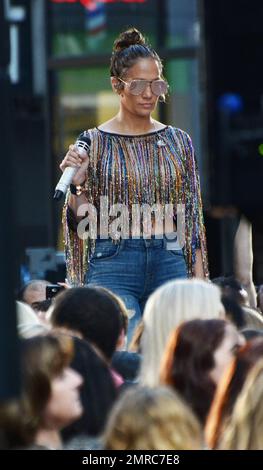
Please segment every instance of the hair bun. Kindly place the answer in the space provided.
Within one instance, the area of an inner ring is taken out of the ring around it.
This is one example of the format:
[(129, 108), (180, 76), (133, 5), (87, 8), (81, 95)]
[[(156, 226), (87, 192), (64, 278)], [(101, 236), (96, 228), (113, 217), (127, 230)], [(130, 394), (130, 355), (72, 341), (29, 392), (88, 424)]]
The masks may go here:
[(121, 33), (114, 43), (113, 50), (114, 52), (118, 52), (122, 50), (127, 48), (132, 45), (146, 45), (146, 41), (143, 35), (135, 28), (131, 28)]

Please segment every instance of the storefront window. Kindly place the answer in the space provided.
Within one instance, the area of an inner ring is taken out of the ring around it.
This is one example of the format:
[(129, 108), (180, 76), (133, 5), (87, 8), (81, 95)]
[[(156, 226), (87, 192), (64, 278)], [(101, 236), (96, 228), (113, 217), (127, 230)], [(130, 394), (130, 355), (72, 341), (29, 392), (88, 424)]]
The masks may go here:
[(52, 55), (56, 57), (65, 56), (77, 56), (84, 55), (88, 53), (106, 53), (111, 51), (113, 43), (115, 39), (121, 31), (126, 29), (131, 26), (135, 26), (146, 35), (153, 47), (155, 47), (156, 43), (158, 23), (158, 0), (145, 0), (142, 2), (99, 2), (101, 1), (87, 2), (86, 8), (81, 1), (67, 2), (57, 2), (53, 0), (49, 0), (51, 25), (52, 43)]

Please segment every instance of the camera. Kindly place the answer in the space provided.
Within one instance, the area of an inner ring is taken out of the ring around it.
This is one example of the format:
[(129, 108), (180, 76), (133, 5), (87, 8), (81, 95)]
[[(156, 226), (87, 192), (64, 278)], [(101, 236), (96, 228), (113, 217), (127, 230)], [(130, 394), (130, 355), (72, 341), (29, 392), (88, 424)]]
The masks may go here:
[(60, 291), (64, 290), (64, 287), (57, 284), (52, 284), (54, 285), (50, 285), (46, 286), (46, 300), (54, 298)]

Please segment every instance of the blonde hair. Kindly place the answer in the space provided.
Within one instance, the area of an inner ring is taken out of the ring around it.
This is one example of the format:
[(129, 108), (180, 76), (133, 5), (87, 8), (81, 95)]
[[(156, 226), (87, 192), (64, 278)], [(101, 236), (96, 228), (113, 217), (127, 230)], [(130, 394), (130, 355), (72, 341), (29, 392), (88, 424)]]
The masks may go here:
[(144, 328), (144, 324), (142, 319), (137, 325), (134, 330), (133, 335), (129, 344), (128, 349), (129, 352), (133, 352), (140, 353), (141, 344), (141, 340)]
[(153, 389), (140, 387), (136, 387), (126, 390), (114, 407), (107, 425), (104, 436), (104, 442), (106, 450), (187, 450), (200, 449), (202, 445), (202, 441), (200, 425), (191, 411), (176, 393), (170, 389), (165, 387), (160, 387)]
[(178, 325), (184, 321), (195, 319), (210, 319), (224, 317), (224, 308), (220, 299), (220, 291), (218, 287), (213, 284), (197, 279), (190, 280), (176, 280), (168, 282), (156, 290), (149, 298), (146, 304), (143, 317), (144, 325), (144, 329), (142, 337), (142, 363), (141, 367), (140, 380), (143, 385), (152, 386), (157, 386), (159, 382), (159, 374), (161, 361), (168, 338), (170, 334)]
[(263, 360), (260, 360), (253, 368), (249, 374), (244, 386), (234, 408), (232, 416), (222, 438), (219, 448), (221, 449), (234, 450), (263, 450)]

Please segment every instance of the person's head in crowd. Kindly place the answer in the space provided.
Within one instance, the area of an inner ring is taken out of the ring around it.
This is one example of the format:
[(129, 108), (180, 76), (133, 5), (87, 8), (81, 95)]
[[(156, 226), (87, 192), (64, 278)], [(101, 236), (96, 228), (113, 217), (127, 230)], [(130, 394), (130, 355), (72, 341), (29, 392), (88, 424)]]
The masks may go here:
[(42, 335), (21, 341), (21, 382), (22, 390), (20, 398), (4, 403), (0, 406), (0, 419), (1, 427), (4, 433), (6, 448), (26, 448), (34, 445), (49, 448), (61, 448), (60, 430), (71, 422), (80, 417), (82, 410), (79, 393), (79, 388), (83, 382), (80, 375), (71, 369), (69, 365), (72, 356), (73, 346), (71, 338)]
[(200, 449), (202, 445), (202, 441), (201, 430), (198, 422), (191, 411), (179, 396), (173, 391), (168, 388), (158, 387), (154, 389), (145, 387), (132, 387), (123, 393), (115, 405), (108, 421), (104, 435), (104, 440), (105, 450), (192, 450)]
[(108, 362), (110, 362), (118, 341), (121, 332), (122, 322), (119, 303), (113, 295), (106, 289), (99, 287), (76, 287), (64, 291), (56, 297), (50, 319), (52, 326), (56, 328), (61, 328), (75, 334), (79, 335), (90, 343), (104, 358)]
[(263, 450), (263, 360), (260, 360), (252, 369), (249, 373), (243, 388), (238, 398), (229, 422), (225, 430), (219, 445), (219, 449), (234, 450)]
[(247, 377), (247, 374), (258, 361), (263, 358), (263, 339), (257, 338), (250, 341), (240, 348), (235, 357), (228, 367), (219, 383), (211, 406), (206, 425), (205, 431), (206, 441), (210, 448), (214, 449), (218, 447), (219, 441), (223, 434), (232, 412), (238, 396), (242, 388)]
[(210, 283), (197, 279), (190, 280), (179, 280), (171, 281), (158, 288), (149, 298), (146, 304), (143, 317), (144, 327), (141, 344), (142, 348), (142, 365), (140, 375), (140, 380), (143, 385), (152, 386), (158, 385), (161, 359), (170, 333), (182, 322), (196, 318), (207, 319), (224, 317), (224, 308), (220, 299), (220, 291), (218, 287)]
[(244, 314), (244, 327), (249, 328), (253, 328), (261, 330), (263, 329), (263, 316), (256, 310), (250, 307), (244, 307), (246, 306), (242, 307)]
[(16, 299), (26, 303), (31, 306), (34, 310), (39, 310), (39, 303), (44, 302), (46, 299), (46, 287), (51, 284), (48, 281), (44, 280), (31, 280), (22, 287), (18, 294), (18, 299)]
[(52, 284), (45, 280), (32, 280), (25, 284), (21, 289), (18, 294), (18, 300), (19, 300), (29, 305), (35, 312), (42, 322), (47, 323), (46, 313), (50, 307), (52, 302), (51, 299), (46, 299), (46, 287)]
[(172, 386), (184, 399), (192, 409), (202, 425), (204, 424), (215, 393), (216, 387), (226, 368), (230, 362), (238, 348), (244, 343), (244, 338), (240, 335), (235, 327), (231, 323), (221, 319), (201, 320), (197, 319), (183, 323), (172, 333), (168, 342), (166, 348), (161, 366), (160, 377), (161, 384)]
[(230, 321), (239, 329), (243, 328), (245, 325), (245, 315), (242, 307), (241, 306), (234, 297), (229, 296), (223, 294), (221, 300), (224, 307), (225, 308), (225, 312), (226, 318)]
[(63, 429), (62, 434), (64, 441), (68, 441), (73, 438), (82, 435), (96, 437), (102, 433), (107, 418), (110, 410), (117, 396), (117, 392), (110, 372), (104, 361), (101, 359), (86, 341), (76, 337), (73, 338), (74, 344), (74, 351), (70, 367), (81, 375), (83, 382), (80, 392), (81, 400), (83, 408), (83, 412), (82, 416), (67, 427)]
[(29, 305), (19, 301), (17, 301), (16, 304), (17, 323), (17, 327), (18, 335), (22, 338), (28, 338), (44, 333), (48, 331), (48, 327), (42, 323), (33, 310)]
[(219, 287), (220, 287), (223, 295), (234, 299), (241, 305), (244, 306), (249, 306), (249, 303), (248, 296), (247, 292), (239, 281), (232, 276), (223, 276), (212, 279), (212, 282)]

